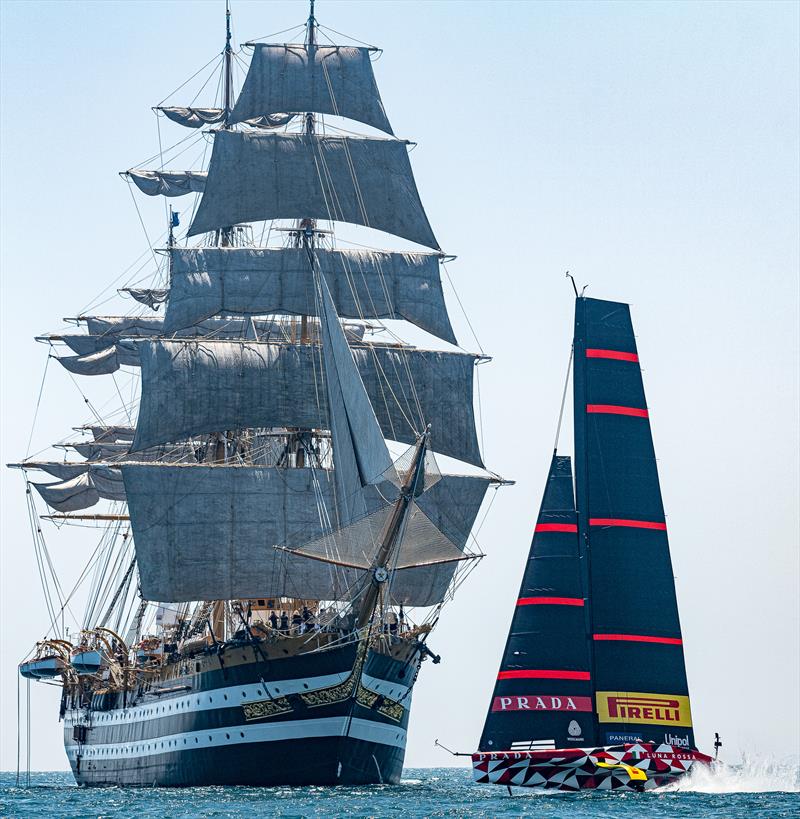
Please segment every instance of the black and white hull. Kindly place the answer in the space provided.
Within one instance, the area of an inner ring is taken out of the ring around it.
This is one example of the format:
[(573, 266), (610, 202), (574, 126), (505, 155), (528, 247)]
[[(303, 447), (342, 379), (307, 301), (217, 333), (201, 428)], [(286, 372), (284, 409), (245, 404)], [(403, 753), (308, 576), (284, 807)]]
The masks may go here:
[(187, 661), (185, 672), (139, 693), (132, 704), (122, 703), (122, 693), (94, 695), (88, 708), (67, 701), (65, 715), (65, 747), (77, 784), (93, 786), (123, 785), (172, 786), (231, 785), (265, 786), (397, 783), (402, 773), (411, 694), (420, 659), (416, 650), (403, 660), (370, 650), (359, 683), (354, 679), (355, 645), (312, 654), (265, 661), (255, 656), (252, 647), (226, 650), (221, 668), (216, 654)]

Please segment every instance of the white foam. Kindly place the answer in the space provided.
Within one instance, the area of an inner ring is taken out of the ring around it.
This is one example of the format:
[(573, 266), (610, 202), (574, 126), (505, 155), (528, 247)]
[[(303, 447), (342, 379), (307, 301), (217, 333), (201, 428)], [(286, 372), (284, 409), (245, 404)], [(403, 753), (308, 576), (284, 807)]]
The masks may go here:
[(719, 761), (710, 766), (695, 764), (687, 776), (681, 778), (674, 784), (658, 790), (658, 792), (745, 793), (776, 792), (800, 792), (800, 763), (797, 759), (779, 760), (773, 757), (753, 756), (743, 754), (741, 762), (737, 764), (729, 764)]

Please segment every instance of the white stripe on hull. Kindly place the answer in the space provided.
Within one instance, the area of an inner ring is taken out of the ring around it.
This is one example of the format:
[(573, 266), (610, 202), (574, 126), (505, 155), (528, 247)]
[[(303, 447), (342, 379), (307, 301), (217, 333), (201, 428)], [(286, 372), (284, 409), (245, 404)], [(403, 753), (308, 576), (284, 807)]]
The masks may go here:
[(64, 745), (70, 761), (74, 761), (78, 751), (82, 748), (81, 758), (88, 760), (132, 759), (201, 748), (222, 747), (233, 744), (258, 743), (318, 737), (342, 737), (346, 735), (360, 740), (404, 748), (406, 741), (406, 730), (400, 727), (363, 719), (342, 716), (335, 717), (289, 721), (279, 723), (229, 726), (225, 728), (177, 733), (153, 739), (130, 742), (78, 746), (77, 744)]
[[(152, 699), (146, 704), (108, 711), (92, 711), (89, 724), (102, 726), (138, 722), (146, 722), (152, 719), (193, 712), (228, 708), (272, 696), (281, 696), (318, 690), (340, 684), (348, 678), (351, 671), (326, 675), (310, 678), (272, 681), (267, 685), (260, 683), (231, 686), (171, 697), (165, 696), (162, 700)], [(363, 674), (361, 679), (365, 687), (375, 692), (396, 700), (403, 698), (403, 704), (408, 708), (408, 686)], [(86, 722), (85, 711), (72, 709), (65, 716), (65, 724), (69, 725)]]

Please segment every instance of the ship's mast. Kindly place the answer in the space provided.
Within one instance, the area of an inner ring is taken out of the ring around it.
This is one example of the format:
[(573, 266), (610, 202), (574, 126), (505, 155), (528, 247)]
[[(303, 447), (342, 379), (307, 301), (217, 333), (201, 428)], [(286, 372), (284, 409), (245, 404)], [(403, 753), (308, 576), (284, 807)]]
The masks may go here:
[(392, 559), (396, 556), (396, 548), (403, 533), (408, 512), (412, 501), (422, 490), (424, 481), (425, 453), (430, 432), (429, 427), (419, 439), (414, 458), (383, 536), (382, 542), (372, 566), (370, 584), (364, 594), (356, 622), (356, 629), (360, 630), (367, 626), (372, 618), (381, 592), (390, 576)]

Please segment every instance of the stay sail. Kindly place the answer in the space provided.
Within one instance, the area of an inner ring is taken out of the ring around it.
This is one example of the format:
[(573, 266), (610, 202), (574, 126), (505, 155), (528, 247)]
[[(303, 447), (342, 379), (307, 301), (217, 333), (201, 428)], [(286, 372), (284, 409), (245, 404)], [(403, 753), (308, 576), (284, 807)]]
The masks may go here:
[(598, 788), (649, 788), (663, 785), (686, 773), (694, 763), (712, 761), (696, 749), (673, 574), (652, 435), (633, 328), (628, 304), (581, 297), (576, 300), (573, 349), (574, 489), (571, 458), (554, 453), (507, 642), (473, 768), (477, 782), (574, 790)]

